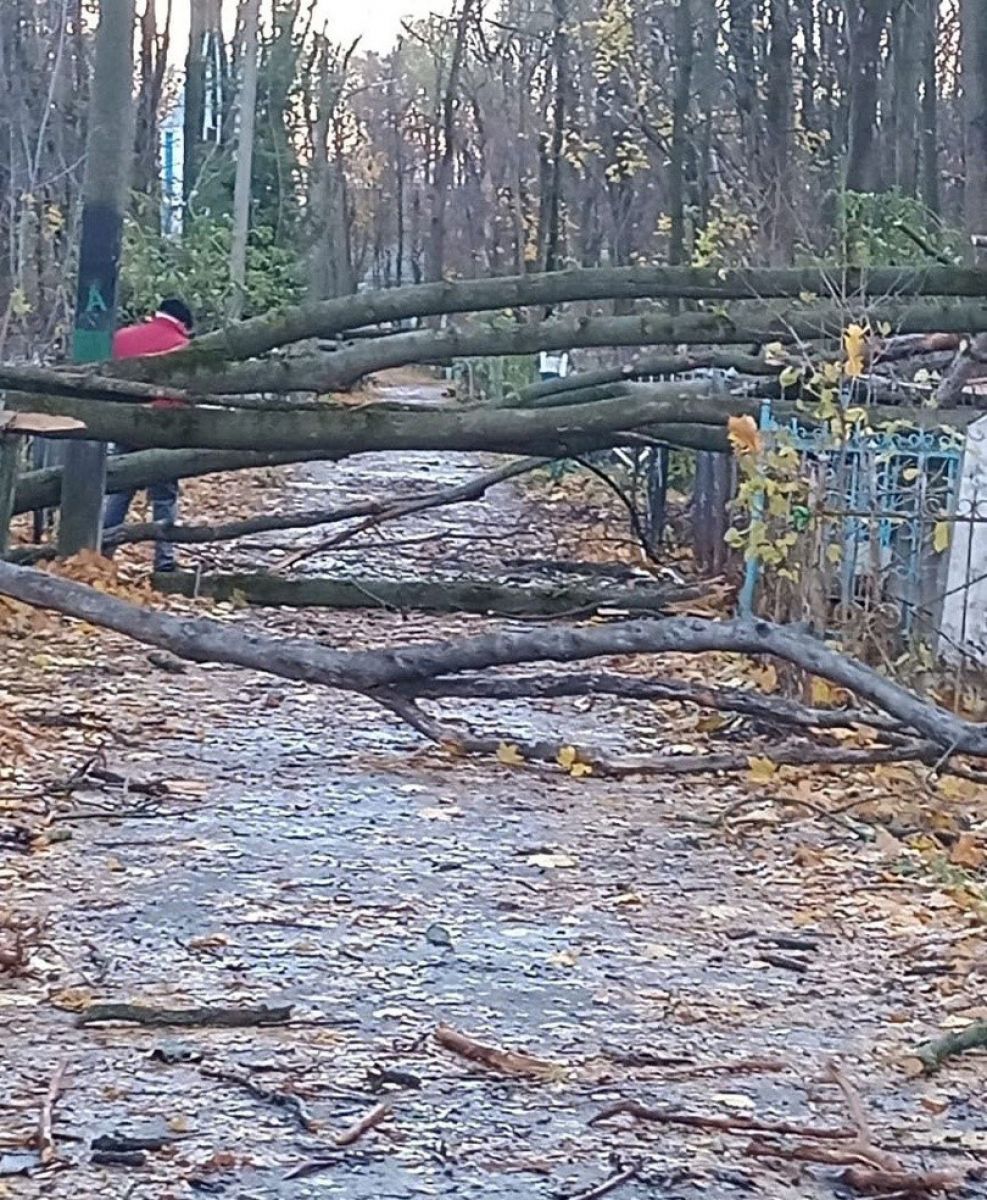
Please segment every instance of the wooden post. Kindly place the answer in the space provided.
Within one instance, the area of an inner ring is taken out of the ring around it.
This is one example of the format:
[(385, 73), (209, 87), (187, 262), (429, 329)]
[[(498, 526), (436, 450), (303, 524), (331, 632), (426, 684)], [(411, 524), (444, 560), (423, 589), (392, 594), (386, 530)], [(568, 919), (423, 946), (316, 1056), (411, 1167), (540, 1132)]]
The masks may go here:
[(22, 438), (14, 434), (0, 435), (0, 559), (5, 558), (9, 546), (10, 524), (12, 517)]
[[(110, 358), (117, 311), (117, 287), (123, 223), (133, 151), (134, 114), (133, 93), (133, 39), (135, 24), (135, 0), (100, 0), (90, 105), (73, 351), (75, 362), (98, 362)], [(69, 446), (63, 474), (58, 542), (58, 553), (65, 558), (85, 549), (99, 549), (106, 470), (106, 443), (76, 440)]]

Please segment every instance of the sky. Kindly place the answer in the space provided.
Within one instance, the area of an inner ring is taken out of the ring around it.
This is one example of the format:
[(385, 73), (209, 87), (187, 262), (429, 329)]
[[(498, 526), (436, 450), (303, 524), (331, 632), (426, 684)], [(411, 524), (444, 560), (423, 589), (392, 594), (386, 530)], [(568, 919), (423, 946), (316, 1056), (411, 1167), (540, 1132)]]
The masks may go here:
[[(327, 22), (330, 35), (335, 40), (349, 45), (359, 35), (361, 48), (366, 50), (385, 51), (390, 49), (400, 31), (402, 19), (406, 17), (421, 17), (432, 11), (447, 11), (450, 6), (448, 0), (318, 0), (317, 10), (321, 18)], [(174, 6), (172, 34), (173, 38), (173, 51), (177, 58), (183, 58), (188, 25), (188, 0), (179, 0)], [(231, 26), (235, 2), (224, 0), (224, 6)], [(262, 12), (269, 6), (262, 0)], [(162, 11), (163, 5), (159, 4), (158, 12)]]

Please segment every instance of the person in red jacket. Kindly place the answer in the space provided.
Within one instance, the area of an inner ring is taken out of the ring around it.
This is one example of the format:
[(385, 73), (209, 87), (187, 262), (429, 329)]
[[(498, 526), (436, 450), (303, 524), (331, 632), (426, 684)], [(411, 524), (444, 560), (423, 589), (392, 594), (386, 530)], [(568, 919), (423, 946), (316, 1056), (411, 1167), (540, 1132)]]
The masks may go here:
[[(118, 359), (170, 353), (188, 346), (193, 332), (193, 316), (187, 305), (179, 298), (167, 298), (160, 305), (152, 319), (119, 329), (113, 338), (112, 357)], [(148, 489), (154, 521), (172, 524), (177, 520), (179, 487), (177, 480), (156, 483)], [(124, 523), (137, 489), (108, 494), (105, 504), (103, 524), (104, 532)], [(154, 568), (156, 572), (170, 572), (176, 569), (175, 548), (170, 542), (155, 541)], [(128, 448), (117, 445), (114, 453), (126, 453)], [(112, 557), (112, 547), (105, 552)]]

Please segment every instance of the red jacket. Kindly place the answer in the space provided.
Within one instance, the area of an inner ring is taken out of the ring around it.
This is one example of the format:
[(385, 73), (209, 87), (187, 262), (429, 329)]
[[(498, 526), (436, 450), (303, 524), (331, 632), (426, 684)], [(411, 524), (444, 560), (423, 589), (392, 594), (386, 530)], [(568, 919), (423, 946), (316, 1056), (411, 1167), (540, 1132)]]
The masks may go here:
[[(181, 322), (166, 314), (158, 313), (151, 319), (141, 323), (121, 328), (114, 335), (112, 349), (113, 360), (169, 353), (183, 348), (189, 344), (189, 336)], [(155, 407), (179, 406), (180, 402), (163, 399), (153, 402)]]

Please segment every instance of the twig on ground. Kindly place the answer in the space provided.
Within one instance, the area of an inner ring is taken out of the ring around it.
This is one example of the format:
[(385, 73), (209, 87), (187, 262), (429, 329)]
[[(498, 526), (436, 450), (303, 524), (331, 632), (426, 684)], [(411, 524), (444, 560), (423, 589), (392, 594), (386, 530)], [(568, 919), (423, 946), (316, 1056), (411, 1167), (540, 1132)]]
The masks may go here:
[(40, 1110), (37, 1133), (37, 1148), (40, 1160), (43, 1165), (48, 1165), (54, 1160), (55, 1152), (53, 1133), (53, 1114), (55, 1105), (62, 1091), (64, 1078), (67, 1067), (67, 1059), (62, 1059), (52, 1075)]
[(824, 1140), (851, 1140), (855, 1138), (855, 1130), (844, 1127), (818, 1127), (784, 1121), (774, 1122), (739, 1116), (724, 1117), (653, 1108), (633, 1100), (621, 1100), (605, 1108), (591, 1118), (588, 1124), (595, 1125), (624, 1113), (639, 1120), (702, 1129), (712, 1129), (724, 1132), (743, 1133), (764, 1133), (796, 1136)]
[(950, 1033), (940, 1038), (922, 1043), (916, 1050), (916, 1055), (921, 1061), (927, 1073), (932, 1073), (939, 1069), (946, 1059), (976, 1048), (987, 1048), (987, 1021), (977, 1021), (961, 1030)]
[(933, 1192), (955, 1192), (964, 1186), (965, 1176), (963, 1172), (947, 1170), (925, 1171), (890, 1170), (860, 1165), (851, 1165), (840, 1176), (841, 1182), (859, 1192), (892, 1196), (912, 1197), (923, 1196)]
[[(454, 746), (463, 752), (494, 756), (505, 743), (514, 746), (522, 758), (530, 761), (556, 764), (566, 744), (561, 742), (530, 742), (496, 734), (480, 736), (436, 720), (421, 710), (415, 702), (391, 689), (380, 689), (368, 694), (437, 745)], [(702, 755), (683, 754), (645, 759), (631, 758), (615, 760), (577, 748), (577, 760), (597, 775), (616, 778), (638, 775), (682, 774), (714, 771), (733, 772), (750, 770), (750, 752), (731, 752)], [(869, 748), (832, 747), (809, 744), (772, 748), (770, 758), (777, 765), (810, 765), (821, 764), (862, 766), (890, 762), (934, 760), (941, 753), (933, 743), (915, 740), (900, 745)], [(745, 796), (737, 805), (749, 804), (752, 800)], [(794, 801), (811, 808), (811, 802)], [(721, 816), (713, 822), (718, 825), (725, 818)]]
[(640, 1164), (634, 1164), (624, 1169), (619, 1171), (600, 1183), (586, 1190), (571, 1195), (565, 1200), (596, 1200), (610, 1194), (625, 1183), (629, 1182), (637, 1177), (640, 1171)]
[(793, 956), (780, 954), (776, 952), (765, 950), (757, 950), (757, 958), (770, 965), (799, 974), (805, 974), (810, 968), (810, 964), (804, 960)]
[[(378, 1126), (391, 1115), (392, 1109), (388, 1104), (380, 1104), (369, 1111), (337, 1136), (333, 1141), (334, 1148), (343, 1149), (356, 1143), (366, 1134)], [(300, 1179), (338, 1164), (340, 1160), (339, 1156), (327, 1156), (308, 1160), (284, 1175), (285, 1180)]]
[(448, 1026), (440, 1025), (435, 1032), (435, 1040), (446, 1049), (468, 1060), (502, 1073), (546, 1079), (558, 1077), (562, 1069), (557, 1065), (528, 1055), (487, 1046)]
[(953, 1170), (910, 1171), (903, 1168), (892, 1169), (875, 1165), (857, 1141), (845, 1147), (834, 1147), (804, 1144), (787, 1147), (777, 1143), (755, 1140), (746, 1147), (746, 1155), (758, 1158), (773, 1158), (848, 1167), (840, 1176), (840, 1181), (859, 1192), (899, 1197), (925, 1196), (936, 1191), (954, 1191), (963, 1185), (964, 1173)]
[(335, 1146), (342, 1148), (353, 1144), (358, 1141), (367, 1133), (382, 1123), (391, 1113), (391, 1107), (387, 1104), (380, 1104), (367, 1113), (339, 1135), (335, 1140)]
[(120, 1166), (129, 1167), (141, 1167), (147, 1164), (147, 1156), (142, 1150), (125, 1151), (103, 1150), (97, 1150), (92, 1152), (90, 1159), (92, 1165)]
[(204, 1077), (236, 1085), (243, 1088), (256, 1098), (264, 1102), (286, 1109), (292, 1114), (303, 1129), (309, 1132), (316, 1132), (320, 1127), (309, 1114), (301, 1098), (292, 1093), (266, 1087), (253, 1080), (248, 1074), (216, 1067), (202, 1066), (199, 1071)]
[(292, 1006), (223, 1007), (205, 1006), (187, 1009), (171, 1009), (124, 1003), (95, 1003), (81, 1011), (76, 1018), (76, 1025), (86, 1025), (101, 1022), (129, 1022), (151, 1027), (176, 1026), (233, 1028), (282, 1024), (290, 1020)]

